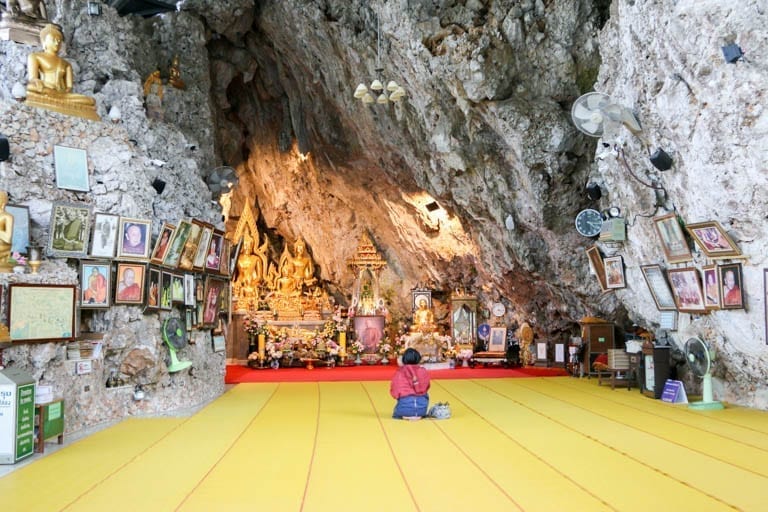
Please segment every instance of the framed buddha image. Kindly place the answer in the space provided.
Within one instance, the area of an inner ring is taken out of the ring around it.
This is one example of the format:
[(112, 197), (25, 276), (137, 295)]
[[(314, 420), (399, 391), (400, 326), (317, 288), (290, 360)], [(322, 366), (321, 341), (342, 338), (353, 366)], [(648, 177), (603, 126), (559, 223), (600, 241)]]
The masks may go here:
[(191, 222), (182, 219), (179, 223), (173, 234), (170, 246), (163, 260), (163, 265), (165, 266), (174, 268), (178, 266), (183, 251), (191, 230)]
[(412, 290), (412, 309), (414, 312), (419, 309), (419, 308), (423, 300), (426, 304), (426, 307), (430, 309), (432, 308), (432, 303), (431, 290), (422, 290), (418, 289), (416, 290)]

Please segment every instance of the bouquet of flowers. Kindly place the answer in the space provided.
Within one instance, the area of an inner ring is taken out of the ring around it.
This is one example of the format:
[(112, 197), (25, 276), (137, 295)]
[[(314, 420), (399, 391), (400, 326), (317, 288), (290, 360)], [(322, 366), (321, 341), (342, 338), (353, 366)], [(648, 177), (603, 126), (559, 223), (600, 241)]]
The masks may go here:
[(249, 311), (246, 315), (243, 321), (243, 326), (246, 333), (250, 336), (256, 336), (260, 334), (268, 334), (268, 328), (266, 322), (260, 320), (254, 311)]
[(26, 265), (27, 259), (26, 257), (22, 255), (18, 252), (13, 252), (9, 260), (10, 263), (17, 266), (22, 266)]
[(384, 357), (388, 357), (392, 351), (392, 346), (390, 343), (388, 338), (384, 338), (379, 344), (377, 348), (377, 352)]
[(356, 356), (360, 354), (364, 351), (365, 348), (362, 342), (356, 340), (350, 343), (347, 348), (348, 348), (349, 353)]

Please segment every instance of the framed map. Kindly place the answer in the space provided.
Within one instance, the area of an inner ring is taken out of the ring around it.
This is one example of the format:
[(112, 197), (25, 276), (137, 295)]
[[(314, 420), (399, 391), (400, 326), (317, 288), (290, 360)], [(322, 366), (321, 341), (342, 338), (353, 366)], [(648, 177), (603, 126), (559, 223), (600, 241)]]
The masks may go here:
[(29, 341), (63, 341), (75, 339), (75, 317), (76, 287), (71, 285), (45, 285), (11, 284), (9, 288), (9, 329), (12, 342)]

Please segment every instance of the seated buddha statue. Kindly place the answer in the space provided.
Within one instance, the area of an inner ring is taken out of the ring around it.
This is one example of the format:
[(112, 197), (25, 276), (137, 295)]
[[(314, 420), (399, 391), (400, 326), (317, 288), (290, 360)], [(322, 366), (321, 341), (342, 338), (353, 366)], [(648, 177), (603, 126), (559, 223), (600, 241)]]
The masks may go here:
[(95, 98), (72, 92), (73, 82), (73, 73), (71, 64), (58, 55), (63, 40), (63, 36), (57, 25), (47, 24), (40, 32), (40, 39), (44, 52), (32, 52), (28, 57), (28, 73), (27, 96), (26, 102), (31, 105), (55, 111), (61, 113), (93, 120), (100, 120), (96, 110)]
[(292, 256), (287, 248), (281, 257), (279, 266), (281, 275), (286, 268), (288, 275), (294, 279), (295, 290), (301, 290), (303, 286), (311, 287), (318, 281), (314, 276), (314, 264), (311, 258), (306, 252), (306, 245), (302, 239), (298, 239), (295, 243), (294, 248), (294, 253)]
[(185, 89), (185, 84), (181, 77), (179, 59), (178, 55), (175, 55), (172, 61), (169, 72), (169, 77), (168, 84), (178, 89)]
[(421, 298), (418, 304), (418, 308), (414, 314), (413, 319), (413, 324), (411, 327), (411, 332), (430, 333), (435, 332), (437, 328), (434, 319), (434, 314), (428, 307), (426, 299)]
[(0, 191), (0, 272), (8, 272), (13, 265), (9, 261), (11, 254), (12, 242), (14, 219), (13, 215), (6, 211), (6, 206), (8, 202), (8, 194), (4, 191)]

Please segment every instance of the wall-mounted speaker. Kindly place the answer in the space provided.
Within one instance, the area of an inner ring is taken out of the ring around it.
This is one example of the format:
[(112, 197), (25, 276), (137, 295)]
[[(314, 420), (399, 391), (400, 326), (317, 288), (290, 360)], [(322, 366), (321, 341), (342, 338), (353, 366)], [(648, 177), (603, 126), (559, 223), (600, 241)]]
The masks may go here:
[(152, 183), (152, 187), (156, 190), (157, 194), (162, 194), (166, 185), (166, 182), (158, 178), (155, 178)]
[(4, 135), (0, 134), (0, 161), (5, 161), (9, 159), (10, 155), (9, 141)]
[(672, 159), (663, 149), (659, 148), (651, 155), (650, 160), (654, 167), (661, 171), (665, 171), (671, 168), (673, 162)]

